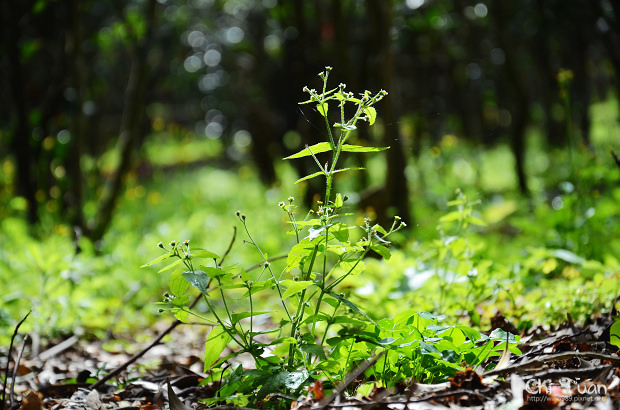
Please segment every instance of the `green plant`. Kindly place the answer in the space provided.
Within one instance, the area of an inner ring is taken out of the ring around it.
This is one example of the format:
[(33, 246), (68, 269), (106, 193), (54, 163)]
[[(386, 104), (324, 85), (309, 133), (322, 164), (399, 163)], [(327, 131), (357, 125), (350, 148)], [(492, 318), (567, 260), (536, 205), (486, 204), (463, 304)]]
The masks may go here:
[[(295, 395), (313, 379), (325, 378), (329, 387), (342, 380), (359, 363), (376, 358), (376, 363), (366, 371), (387, 387), (409, 379), (435, 381), (452, 375), (465, 364), (478, 365), (485, 359), (502, 351), (501, 341), (515, 345), (517, 338), (505, 334), (486, 336), (472, 329), (439, 325), (440, 316), (408, 311), (392, 319), (374, 320), (351, 300), (345, 289), (338, 289), (344, 280), (360, 275), (365, 269), (365, 258), (371, 250), (386, 259), (390, 259), (389, 236), (407, 225), (397, 216), (389, 230), (364, 218), (362, 226), (346, 224), (346, 194), (334, 192), (335, 174), (360, 168), (338, 168), (342, 152), (375, 152), (387, 149), (346, 144), (360, 120), (375, 123), (376, 111), (373, 106), (386, 95), (385, 90), (375, 94), (366, 91), (359, 98), (345, 90), (345, 84), (328, 91), (327, 84), (331, 67), (319, 74), (323, 82), (321, 91), (304, 88), (311, 98), (301, 104), (313, 104), (324, 119), (328, 140), (309, 146), (285, 159), (312, 157), (320, 170), (296, 181), (325, 177), (325, 194), (314, 210), (309, 210), (303, 220), (297, 219), (297, 207), (292, 196), (278, 205), (286, 214), (294, 244), (286, 254), (286, 261), (281, 265), (276, 258), (270, 258), (253, 235), (246, 215), (237, 210), (236, 215), (248, 237), (244, 242), (254, 248), (260, 258), (254, 270), (223, 265), (224, 258), (210, 251), (190, 247), (189, 241), (171, 241), (169, 247), (158, 245), (167, 252), (142, 267), (166, 261), (170, 262), (158, 272), (170, 272), (170, 291), (161, 304), (183, 322), (196, 317), (212, 326), (205, 345), (205, 371), (211, 371), (211, 382), (225, 377), (216, 396), (207, 403), (225, 402), (240, 405), (262, 401), (270, 394), (286, 389)], [(199, 290), (207, 306), (205, 314), (190, 308), (189, 287)], [(245, 352), (254, 358), (255, 369), (230, 366), (230, 360)], [(331, 127), (329, 106), (338, 105), (338, 121)], [(236, 347), (225, 357), (219, 358), (231, 342)], [(257, 309), (273, 300), (277, 304), (266, 310)], [(354, 238), (354, 231), (361, 228), (362, 238)], [(468, 214), (464, 223), (475, 222)], [(329, 155), (326, 161), (320, 156)]]

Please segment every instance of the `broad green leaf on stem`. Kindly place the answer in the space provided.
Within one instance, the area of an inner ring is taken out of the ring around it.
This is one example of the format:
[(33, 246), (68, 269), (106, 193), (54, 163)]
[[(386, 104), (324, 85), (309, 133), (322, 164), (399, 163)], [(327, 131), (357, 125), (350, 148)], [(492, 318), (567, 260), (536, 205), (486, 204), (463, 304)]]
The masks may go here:
[(283, 300), (291, 296), (300, 292), (305, 289), (314, 284), (314, 281), (295, 281), (290, 279), (288, 280), (284, 280), (280, 282), (280, 284), (287, 287), (286, 291), (283, 293), (282, 298)]
[(508, 340), (509, 343), (517, 343), (520, 338), (520, 337), (515, 335), (511, 333), (509, 333), (500, 328), (496, 328), (498, 329), (493, 330), (489, 336), (491, 340), (500, 341), (504, 341)]
[(268, 377), (262, 388), (257, 392), (257, 399), (262, 401), (268, 395), (272, 393), (279, 392), (282, 388), (284, 386), (290, 389), (297, 390), (309, 377), (309, 373), (305, 370), (297, 371), (290, 372), (286, 371), (282, 371), (272, 377)]
[(230, 275), (230, 273), (220, 268), (207, 267), (203, 267), (204, 271), (209, 277), (216, 278), (228, 275)]
[(185, 279), (195, 288), (199, 290), (200, 292), (206, 296), (208, 296), (208, 292), (207, 290), (210, 283), (210, 278), (205, 272), (200, 270), (194, 271), (184, 271), (182, 274)]
[(358, 307), (350, 301), (344, 297), (340, 295), (333, 292), (327, 292), (330, 296), (340, 301), (340, 302), (359, 314), (366, 319), (372, 323), (376, 325), (376, 322), (373, 320), (365, 313)]
[(296, 371), (290, 372), (288, 376), (285, 381), (285, 386), (290, 389), (297, 390), (309, 377), (309, 372), (306, 370)]
[(325, 173), (321, 171), (319, 171), (301, 178), (294, 182), (296, 184), (300, 182), (314, 178), (318, 176), (325, 175)]
[(321, 346), (316, 344), (305, 344), (298, 347), (305, 353), (311, 354), (325, 360), (326, 358), (325, 352)]
[(488, 225), (483, 221), (477, 218), (470, 215), (466, 218), (467, 222), (472, 224), (474, 225), (481, 226), (483, 227)]
[(329, 107), (327, 102), (323, 102), (325, 103), (320, 103), (316, 105), (316, 108), (317, 110), (322, 116), (327, 117), (328, 109)]
[(348, 241), (349, 237), (349, 226), (343, 223), (337, 223), (333, 225), (332, 229), (330, 229), (330, 231), (338, 241), (342, 243), (346, 243)]
[(139, 267), (142, 268), (147, 267), (161, 262), (169, 258), (174, 256), (174, 253), (170, 252), (169, 253), (162, 255), (151, 261)]
[(348, 274), (352, 276), (356, 276), (360, 274), (365, 270), (366, 266), (364, 262), (355, 260), (348, 261), (344, 261), (339, 264), (339, 268), (343, 270), (344, 274)]
[(183, 269), (180, 269), (173, 272), (168, 279), (168, 283), (171, 293), (176, 296), (180, 296), (184, 294), (188, 290), (189, 286), (188, 281), (184, 278), (183, 273)]
[(376, 119), (377, 115), (376, 109), (373, 107), (366, 107), (363, 109), (366, 114), (367, 114), (368, 118), (369, 125), (373, 125)]
[(178, 259), (178, 260), (166, 266), (158, 271), (158, 273), (162, 273), (163, 272), (171, 269), (183, 263), (184, 261), (184, 259)]
[(314, 228), (314, 227), (309, 229), (309, 234), (306, 238), (310, 241), (314, 240), (316, 238), (324, 233), (326, 229), (330, 228), (333, 225), (329, 224)]
[(435, 320), (440, 321), (446, 318), (446, 317), (447, 316), (442, 314), (438, 315), (428, 312), (419, 312), (418, 315), (422, 318), (431, 320)]
[(420, 342), (421, 353), (423, 354), (427, 354), (436, 355), (440, 357), (441, 355), (440, 351), (436, 348), (434, 344), (432, 344), (424, 342)]
[(296, 153), (284, 158), (285, 159), (293, 159), (305, 157), (324, 152), (332, 151), (332, 145), (328, 142), (323, 142), (308, 146), (304, 149)]
[(344, 202), (342, 194), (338, 193), (337, 192), (336, 198), (334, 202), (334, 207), (337, 209), (341, 209), (344, 203)]
[(460, 198), (458, 199), (452, 200), (448, 202), (447, 203), (448, 206), (454, 206), (463, 205), (467, 203), (467, 199), (465, 198)]
[(270, 289), (274, 284), (273, 279), (269, 279), (265, 281), (254, 282), (251, 287), (251, 289), (245, 292), (240, 298), (241, 299), (245, 298), (249, 296), (251, 291), (252, 295), (258, 292), (266, 289)]
[[(309, 316), (304, 319), (303, 324), (311, 324), (315, 322), (320, 322), (324, 321), (326, 322), (330, 320), (331, 316), (328, 315), (324, 313), (317, 313), (319, 314)], [(328, 300), (332, 301), (332, 299), (327, 298), (323, 300), (328, 304)]]
[(203, 249), (197, 248), (198, 249), (193, 249), (192, 254), (191, 252), (192, 257), (199, 258), (219, 259), (219, 255), (218, 255), (214, 253)]
[(463, 326), (455, 326), (455, 328), (459, 330), (470, 340), (475, 343), (479, 341), (480, 339), (480, 332), (476, 330), (469, 327)]
[(460, 220), (462, 217), (462, 213), (459, 211), (454, 211), (446, 214), (439, 218), (440, 222), (448, 222), (456, 220)]
[(253, 316), (256, 316), (269, 313), (271, 312), (267, 311), (260, 311), (258, 312), (251, 312), (233, 313), (231, 316), (232, 322), (231, 320), (231, 325), (233, 325), (237, 323), (243, 319)]
[(376, 231), (384, 235), (387, 235), (387, 231), (380, 225), (379, 224), (375, 224), (372, 228), (372, 230)]
[(288, 272), (297, 267), (313, 252), (314, 246), (306, 238), (299, 243), (292, 247), (287, 257), (287, 266), (286, 271)]
[(333, 171), (332, 174), (334, 174), (342, 172), (351, 171), (363, 170), (366, 168), (360, 167), (348, 167), (350, 168), (338, 169)]
[(371, 249), (387, 260), (389, 260), (391, 256), (390, 250), (386, 247), (382, 245), (374, 244), (371, 247)]
[(611, 325), (610, 330), (610, 343), (620, 348), (620, 319), (618, 320), (617, 320)]
[(369, 147), (365, 146), (353, 145), (343, 144), (341, 150), (347, 152), (356, 152), (360, 153), (373, 152), (378, 152), (386, 150), (390, 148), (389, 146), (387, 147)]
[(286, 337), (282, 337), (274, 340), (267, 345), (270, 346), (282, 344), (297, 344), (297, 340), (293, 337), (287, 336)]
[(178, 320), (183, 323), (189, 323), (189, 321), (187, 318), (189, 314), (188, 311), (180, 308), (173, 308), (171, 311), (177, 320)]
[(218, 325), (213, 328), (209, 334), (205, 344), (204, 371), (207, 372), (217, 360), (226, 347), (226, 346), (231, 339), (230, 335), (223, 329), (221, 325)]

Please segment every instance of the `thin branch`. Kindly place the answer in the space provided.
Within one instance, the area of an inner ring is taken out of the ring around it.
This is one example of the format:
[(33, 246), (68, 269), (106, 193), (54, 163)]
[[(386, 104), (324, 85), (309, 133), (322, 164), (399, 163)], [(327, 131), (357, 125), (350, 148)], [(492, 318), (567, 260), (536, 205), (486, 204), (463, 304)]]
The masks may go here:
[[(6, 395), (7, 387), (7, 383), (9, 376), (9, 371), (10, 359), (12, 351), (14, 340), (17, 334), (20, 327), (28, 317), (32, 311), (30, 310), (16, 326), (12, 335), (9, 349), (7, 356), (7, 360), (5, 372), (5, 378), (3, 386), (3, 394), (2, 399), (0, 402), (0, 408), (3, 409), (5, 408)], [(11, 390), (10, 398), (12, 408), (13, 395)]]
[(16, 379), (19, 366), (26, 344), (29, 335), (25, 335), (22, 345), (22, 346), (18, 354), (13, 371), (12, 376), (12, 378), (10, 390), (10, 400), (9, 408), (13, 408), (14, 400), (14, 392)]

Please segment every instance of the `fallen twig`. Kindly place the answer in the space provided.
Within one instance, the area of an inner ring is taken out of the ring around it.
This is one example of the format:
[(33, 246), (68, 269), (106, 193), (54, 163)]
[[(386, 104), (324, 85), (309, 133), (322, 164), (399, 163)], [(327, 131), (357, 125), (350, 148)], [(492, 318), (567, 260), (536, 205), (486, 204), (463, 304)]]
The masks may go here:
[(529, 360), (523, 363), (515, 364), (506, 367), (502, 369), (488, 371), (484, 373), (484, 377), (509, 373), (545, 364), (550, 361), (555, 361), (576, 358), (585, 358), (598, 359), (602, 361), (610, 361), (616, 365), (620, 365), (620, 357), (616, 357), (594, 352), (584, 352), (568, 351), (570, 352), (565, 352), (547, 355), (542, 355), (534, 359)]
[[(14, 340), (17, 334), (20, 327), (28, 317), (32, 311), (30, 309), (29, 311), (16, 326), (12, 335), (8, 353), (7, 356), (7, 360), (5, 372), (5, 379), (3, 385), (3, 394), (2, 399), (0, 402), (0, 408), (3, 409), (5, 408), (6, 397), (7, 383), (9, 376), (9, 371), (10, 359), (12, 351)], [(10, 403), (10, 407), (14, 406), (13, 405), (13, 391), (12, 388), (9, 397)]]

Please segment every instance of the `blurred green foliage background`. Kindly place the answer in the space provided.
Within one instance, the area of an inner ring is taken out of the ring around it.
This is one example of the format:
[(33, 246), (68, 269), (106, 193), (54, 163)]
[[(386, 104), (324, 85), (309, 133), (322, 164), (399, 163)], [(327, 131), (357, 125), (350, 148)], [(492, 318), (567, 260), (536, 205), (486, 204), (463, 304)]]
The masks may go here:
[[(551, 323), (565, 320), (567, 312), (582, 320), (597, 312), (610, 310), (618, 288), (620, 177), (610, 151), (619, 150), (620, 9), (608, 0), (486, 2), (463, 0), (314, 0), (108, 0), (28, 0), (1, 4), (3, 32), (0, 85), (0, 267), (0, 333), (4, 339), (30, 307), (36, 312), (28, 327), (45, 336), (83, 328), (101, 335), (149, 326), (156, 317), (153, 303), (164, 291), (167, 279), (137, 267), (155, 256), (157, 241), (188, 240), (219, 253), (229, 245), (236, 209), (245, 211), (269, 254), (275, 257), (289, 247), (277, 203), (291, 195), (311, 206), (317, 187), (292, 183), (314, 165), (302, 162), (294, 168), (279, 159), (321, 139), (321, 118), (311, 109), (298, 106), (304, 85), (319, 87), (318, 72), (326, 65), (334, 66), (333, 77), (351, 90), (389, 90), (388, 98), (378, 107), (379, 122), (373, 131), (360, 127), (355, 143), (392, 146), (390, 150), (368, 161), (361, 156), (350, 161), (369, 170), (337, 181), (360, 213), (382, 222), (400, 214), (411, 227), (397, 240), (399, 249), (388, 263), (370, 263), (368, 274), (350, 285), (381, 314), (391, 314), (401, 302), (482, 323), (499, 310), (521, 319), (524, 327), (536, 319)], [(458, 188), (477, 204), (472, 209), (488, 226), (458, 230), (441, 220)], [(238, 239), (229, 263), (254, 264), (252, 256)]]

